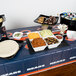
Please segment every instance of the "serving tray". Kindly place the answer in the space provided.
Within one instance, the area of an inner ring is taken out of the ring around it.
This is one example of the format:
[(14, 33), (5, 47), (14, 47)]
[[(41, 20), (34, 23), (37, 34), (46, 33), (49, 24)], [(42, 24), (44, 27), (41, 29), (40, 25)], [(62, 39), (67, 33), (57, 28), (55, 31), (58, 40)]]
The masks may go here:
[[(39, 17), (34, 20), (34, 22), (41, 24), (44, 24), (49, 25), (51, 24), (44, 23), (45, 19), (46, 21), (46, 17), (47, 19), (51, 16), (48, 16), (40, 14)], [(45, 17), (44, 21), (43, 21), (43, 23), (39, 23), (38, 20), (40, 17)], [(56, 22), (52, 25), (55, 25), (58, 21), (59, 17), (54, 17), (56, 18)]]
[[(30, 41), (28, 40), (30, 39), (26, 39), (27, 45), (29, 49), (30, 54), (38, 53), (39, 52), (35, 52), (31, 45)], [(70, 45), (64, 40), (62, 42), (58, 47), (52, 49), (54, 49), (59, 48), (66, 47)], [(51, 49), (47, 49), (49, 48), (47, 47), (42, 51), (44, 51), (53, 50)], [(40, 52), (42, 52), (41, 50)]]

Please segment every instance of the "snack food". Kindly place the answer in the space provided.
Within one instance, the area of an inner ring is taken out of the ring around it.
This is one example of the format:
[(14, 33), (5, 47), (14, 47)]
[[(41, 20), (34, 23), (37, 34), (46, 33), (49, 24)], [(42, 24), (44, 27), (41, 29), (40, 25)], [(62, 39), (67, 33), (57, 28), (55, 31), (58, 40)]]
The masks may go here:
[(56, 35), (57, 38), (60, 42), (63, 41), (63, 36), (61, 35)]
[(34, 39), (33, 39), (31, 43), (34, 48), (42, 46), (45, 46), (46, 45), (45, 41), (41, 38), (36, 38)]
[(16, 32), (13, 34), (13, 38), (17, 39), (21, 39), (21, 38), (23, 35), (23, 33), (21, 32)]
[(47, 19), (43, 22), (50, 25), (51, 25), (55, 23), (56, 22), (56, 18), (53, 16), (49, 16), (49, 18), (45, 18)]
[(45, 42), (46, 41), (48, 45), (55, 44), (59, 42), (56, 38), (52, 37), (47, 37), (49, 38), (45, 38)]
[(31, 39), (40, 38), (40, 37), (39, 33), (35, 32), (32, 32), (28, 34), (28, 38)]
[(3, 22), (3, 18), (0, 18), (0, 23)]
[(62, 39), (62, 36), (58, 35), (55, 36), (59, 39)]
[(19, 49), (19, 45), (16, 41), (12, 40), (6, 40), (1, 42), (0, 43), (0, 57), (4, 58), (9, 57), (15, 54), (16, 54)]
[(44, 30), (40, 31), (40, 33), (42, 37), (52, 36), (54, 34), (50, 31), (52, 30)]
[(18, 33), (14, 35), (16, 36), (14, 37), (18, 37), (22, 34)]
[(37, 21), (40, 23), (43, 23), (44, 22), (44, 18), (46, 17), (39, 17)]

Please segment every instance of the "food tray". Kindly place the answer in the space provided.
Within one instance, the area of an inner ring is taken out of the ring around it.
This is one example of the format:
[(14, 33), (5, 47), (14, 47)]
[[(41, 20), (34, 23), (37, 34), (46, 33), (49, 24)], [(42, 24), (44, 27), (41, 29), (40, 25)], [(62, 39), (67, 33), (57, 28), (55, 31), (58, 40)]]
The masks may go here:
[[(27, 35), (28, 38), (28, 34), (33, 33), (38, 33), (41, 38), (41, 34), (40, 36), (39, 31), (35, 31), (33, 32), (28, 32)], [(32, 40), (31, 38), (30, 40)]]
[(49, 37), (45, 37), (44, 39), (50, 37), (52, 37), (58, 40), (58, 43), (49, 45), (48, 44), (46, 41), (48, 49), (50, 49), (58, 47), (61, 43), (61, 41), (60, 41), (54, 36), (47, 36)]
[[(41, 52), (46, 51), (51, 51), (53, 49), (61, 48), (69, 46), (69, 44), (65, 41), (67, 40), (63, 40), (61, 44), (56, 48), (48, 49), (48, 47), (46, 47), (43, 51), (39, 51)], [(35, 52), (32, 46), (31, 45), (30, 41), (28, 40), (30, 39), (26, 39), (27, 45), (29, 49), (29, 53), (32, 54), (39, 53), (39, 52)]]
[[(40, 23), (37, 21), (39, 18), (40, 17), (44, 17), (49, 18), (49, 16), (44, 15), (40, 14), (40, 16), (36, 19), (33, 21), (40, 24), (44, 24), (49, 25), (51, 24), (47, 24), (43, 22), (44, 23)], [(55, 25), (58, 21), (59, 17), (54, 17), (56, 18), (56, 22), (52, 25)], [(45, 22), (45, 19), (44, 20)]]
[[(31, 43), (31, 41), (34, 39), (29, 39), (29, 41), (32, 47), (35, 52), (43, 51), (47, 46), (47, 43), (45, 46), (37, 47), (34, 48)], [(40, 32), (34, 31), (36, 32), (31, 32), (32, 33), (38, 33), (40, 37), (41, 38), (45, 41), (42, 37), (41, 36), (39, 33)], [(26, 34), (28, 35), (30, 32), (28, 33)], [(46, 43), (47, 42), (45, 42), (45, 43)]]
[[(30, 43), (35, 52), (43, 51), (47, 46), (46, 45), (44, 46), (36, 47), (34, 48), (31, 43), (32, 40), (30, 40)], [(46, 42), (45, 41), (45, 43), (46, 43)]]
[[(30, 32), (33, 33), (38, 33), (40, 37), (41, 38), (45, 41), (46, 45), (46, 46), (42, 46), (34, 48), (31, 43), (31, 41), (34, 39), (29, 39), (30, 44), (35, 52), (43, 51), (47, 46), (48, 48), (49, 49), (50, 49), (58, 47), (61, 43), (61, 41), (59, 41), (55, 36), (55, 35), (44, 37), (41, 36), (39, 32), (41, 31), (37, 32), (39, 31), (33, 31), (35, 32)], [(59, 43), (48, 45), (45, 39), (46, 38), (48, 37), (52, 37), (58, 40), (58, 42)], [(27, 35), (28, 37), (28, 34), (31, 34), (29, 33), (27, 33)]]

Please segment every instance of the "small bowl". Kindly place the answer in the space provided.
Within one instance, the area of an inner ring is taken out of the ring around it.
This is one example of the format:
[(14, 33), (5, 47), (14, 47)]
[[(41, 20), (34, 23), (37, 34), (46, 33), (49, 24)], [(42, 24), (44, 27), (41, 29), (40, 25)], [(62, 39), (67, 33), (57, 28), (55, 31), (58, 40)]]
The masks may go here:
[(67, 34), (68, 39), (72, 39), (76, 40), (76, 31), (73, 31), (69, 30), (68, 29)]
[[(62, 35), (55, 35), (57, 39), (61, 42), (63, 41), (63, 37)], [(62, 38), (58, 38), (57, 36), (61, 36)]]
[[(19, 40), (23, 37), (23, 33), (21, 32), (16, 32), (13, 34), (13, 38)], [(21, 34), (18, 36), (16, 35)]]

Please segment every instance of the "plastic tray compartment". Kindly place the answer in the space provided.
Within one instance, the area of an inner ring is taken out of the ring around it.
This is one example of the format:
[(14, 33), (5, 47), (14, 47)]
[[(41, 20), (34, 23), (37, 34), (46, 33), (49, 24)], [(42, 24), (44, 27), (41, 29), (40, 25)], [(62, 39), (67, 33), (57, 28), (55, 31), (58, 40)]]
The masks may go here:
[[(32, 46), (33, 49), (34, 49), (35, 52), (43, 51), (47, 47), (47, 45), (44, 46), (36, 47), (35, 48)], [(31, 42), (32, 40), (30, 40)], [(33, 45), (31, 44), (31, 45)], [(46, 42), (45, 43), (46, 43)]]
[[(47, 46), (47, 44), (44, 46), (36, 47), (34, 48), (31, 43), (31, 41), (34, 39), (29, 39), (30, 43), (32, 47), (35, 52), (43, 51)], [(41, 36), (38, 31), (34, 31), (36, 32), (30, 32), (26, 34), (28, 35), (30, 33), (38, 33), (40, 37), (41, 38), (45, 41), (46, 44), (46, 42)]]
[(48, 49), (52, 49), (57, 47), (61, 44), (61, 40), (60, 42), (55, 36), (47, 36), (49, 37), (45, 37), (44, 39), (50, 37), (52, 37), (58, 40), (58, 43), (53, 44), (49, 45), (48, 44), (46, 41), (48, 48)]

